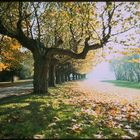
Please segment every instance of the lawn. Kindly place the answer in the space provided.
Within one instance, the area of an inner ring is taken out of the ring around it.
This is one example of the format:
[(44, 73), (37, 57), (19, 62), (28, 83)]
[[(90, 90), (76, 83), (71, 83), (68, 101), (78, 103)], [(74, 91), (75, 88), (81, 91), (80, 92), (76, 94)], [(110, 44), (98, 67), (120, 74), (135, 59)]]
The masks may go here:
[(119, 80), (105, 80), (101, 82), (104, 82), (113, 83), (115, 86), (124, 87), (138, 89), (140, 89), (140, 83), (136, 82), (125, 81)]
[(0, 104), (0, 139), (21, 138), (45, 138), (49, 139), (62, 138), (106, 138), (104, 139), (113, 138), (135, 138), (139, 131), (140, 121), (140, 114), (139, 110), (134, 105), (126, 104), (122, 105), (111, 103), (98, 102), (91, 99), (86, 99), (86, 94), (79, 92), (76, 86), (72, 82), (67, 84), (57, 85), (57, 88), (49, 88), (49, 95), (37, 95), (31, 94), (1, 99)]

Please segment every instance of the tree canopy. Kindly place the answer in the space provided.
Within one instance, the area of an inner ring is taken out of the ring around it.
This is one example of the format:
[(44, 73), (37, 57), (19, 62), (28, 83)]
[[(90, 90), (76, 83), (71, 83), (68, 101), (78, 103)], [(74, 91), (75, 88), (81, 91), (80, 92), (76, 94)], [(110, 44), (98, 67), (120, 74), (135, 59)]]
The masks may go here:
[[(47, 92), (48, 87), (47, 86), (49, 76), (48, 75), (51, 63), (54, 58), (59, 60), (62, 56), (67, 56), (71, 57), (75, 59), (85, 59), (87, 54), (91, 50), (96, 50), (102, 48), (106, 48), (106, 46), (114, 46), (119, 43), (130, 45), (130, 42), (136, 44), (137, 41), (133, 39), (139, 32), (139, 25), (140, 18), (138, 10), (140, 6), (140, 2), (2, 2), (0, 5), (0, 33), (4, 35), (9, 37), (14, 38), (24, 47), (28, 49), (32, 52), (34, 60), (34, 92), (39, 93), (43, 93)], [(81, 52), (78, 52), (80, 48)]]

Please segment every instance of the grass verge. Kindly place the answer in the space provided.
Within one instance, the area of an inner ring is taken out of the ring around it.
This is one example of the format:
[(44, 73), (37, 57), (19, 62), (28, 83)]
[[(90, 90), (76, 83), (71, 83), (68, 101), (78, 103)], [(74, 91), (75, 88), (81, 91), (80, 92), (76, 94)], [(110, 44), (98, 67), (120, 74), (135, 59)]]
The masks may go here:
[(140, 89), (140, 83), (136, 82), (125, 81), (119, 80), (105, 80), (101, 82), (104, 82), (113, 83), (115, 86), (124, 87), (138, 89)]

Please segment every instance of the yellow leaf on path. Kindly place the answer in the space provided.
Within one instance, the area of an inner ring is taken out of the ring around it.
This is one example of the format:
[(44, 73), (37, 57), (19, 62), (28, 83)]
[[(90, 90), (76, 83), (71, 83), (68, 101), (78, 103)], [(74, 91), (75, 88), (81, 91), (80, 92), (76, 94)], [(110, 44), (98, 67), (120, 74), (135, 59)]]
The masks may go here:
[(96, 113), (99, 114), (101, 113), (100, 107), (97, 106), (95, 110)]

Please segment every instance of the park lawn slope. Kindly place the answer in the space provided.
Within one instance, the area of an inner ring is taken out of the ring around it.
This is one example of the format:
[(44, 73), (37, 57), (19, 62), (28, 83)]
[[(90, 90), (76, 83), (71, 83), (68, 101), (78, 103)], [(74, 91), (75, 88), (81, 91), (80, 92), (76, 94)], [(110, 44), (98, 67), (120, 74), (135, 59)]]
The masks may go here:
[(55, 88), (49, 88), (49, 95), (38, 95), (30, 94), (12, 97), (5, 99), (1, 99), (0, 104), (0, 139), (19, 138), (55, 138), (134, 138), (138, 137), (139, 133), (140, 121), (140, 111), (138, 107), (134, 104), (125, 103), (122, 105), (113, 102), (107, 103), (103, 101), (97, 101), (91, 98), (89, 93), (82, 92), (79, 88), (80, 88), (76, 82), (70, 82), (66, 84), (59, 85)]

